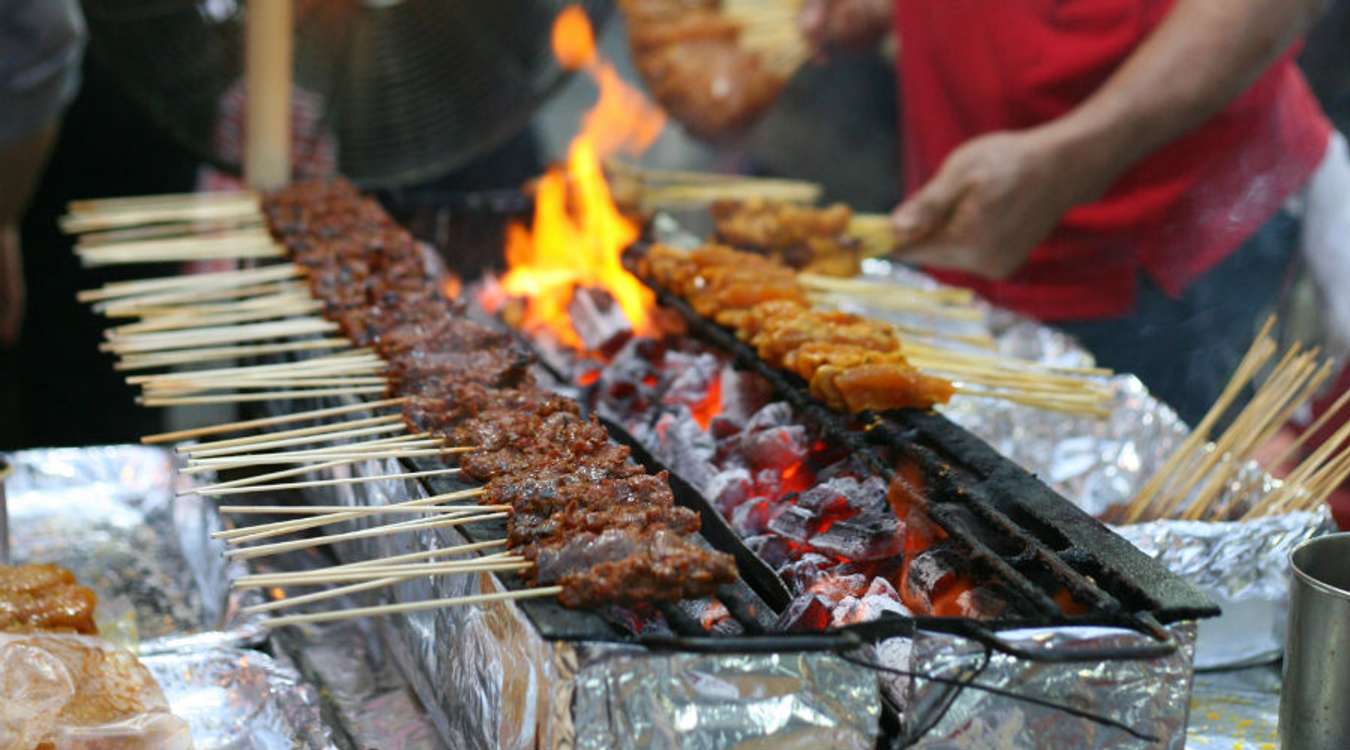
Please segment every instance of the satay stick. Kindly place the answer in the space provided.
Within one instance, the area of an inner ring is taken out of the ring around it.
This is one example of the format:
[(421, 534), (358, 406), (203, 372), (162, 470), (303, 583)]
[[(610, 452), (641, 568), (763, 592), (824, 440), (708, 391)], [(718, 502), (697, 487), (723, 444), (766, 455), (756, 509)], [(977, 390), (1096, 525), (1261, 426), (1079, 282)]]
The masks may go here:
[(392, 417), (374, 418), (370, 420), (355, 420), (371, 425), (347, 430), (317, 431), (303, 435), (280, 439), (266, 440), (270, 435), (265, 433), (247, 442), (211, 448), (196, 446), (181, 446), (175, 450), (182, 455), (194, 457), (215, 457), (232, 455), (261, 448), (273, 448), (360, 437), (401, 431), (406, 429), (401, 416), (393, 415)]
[(415, 565), (380, 567), (321, 573), (278, 574), (273, 576), (261, 576), (258, 580), (250, 582), (234, 581), (231, 588), (242, 589), (299, 586), (315, 586), (364, 581), (391, 577), (417, 577), (462, 574), (481, 572), (500, 572), (521, 570), (534, 566), (532, 562), (514, 558), (502, 558), (489, 560), (469, 560), (440, 563), (427, 563)]
[[(268, 602), (243, 608), (240, 612), (245, 615), (273, 611), (384, 587), (408, 580), (411, 576), (395, 576), (374, 581), (349, 585), (298, 596), (288, 596)], [(493, 540), (489, 542), (477, 543), (410, 554), (419, 555), (431, 553), (436, 555), (451, 554), (468, 551), (468, 548), (481, 549), (483, 545), (500, 546), (505, 544), (507, 540)], [(413, 558), (409, 555), (385, 558), (379, 560), (392, 561), (399, 558), (416, 559), (430, 559), (428, 558)], [(487, 560), (504, 556), (508, 553), (498, 553), (477, 559)], [(337, 566), (329, 569), (338, 569), (368, 564), (366, 563), (356, 563), (344, 566)]]
[(468, 489), (385, 505), (353, 507), (342, 511), (310, 518), (285, 520), (214, 532), (212, 538), (240, 541), (246, 541), (252, 538), (264, 538), (282, 533), (309, 529), (371, 515), (378, 515), (381, 510), (396, 508), (413, 508), (435, 506), (448, 502), (482, 496), (483, 488)]
[[(262, 485), (236, 486), (224, 489), (202, 488), (193, 491), (196, 494), (220, 496), (330, 486), (360, 483), (386, 480), (418, 478), (430, 476), (443, 476), (459, 474), (460, 468), (444, 469), (399, 473), (365, 477), (337, 478), (320, 480)], [(342, 461), (341, 463), (356, 463), (364, 459)], [(318, 467), (301, 467), (310, 470)]]
[(443, 456), (451, 451), (437, 447), (432, 448), (404, 448), (381, 450), (370, 450), (362, 452), (337, 453), (324, 457), (313, 456), (285, 457), (245, 460), (215, 464), (194, 465), (179, 470), (179, 474), (190, 475), (207, 472), (214, 472), (226, 469), (238, 469), (267, 466), (290, 465), (305, 465), (322, 462), (326, 457), (333, 460), (348, 459), (353, 461), (398, 458), (429, 458)]
[(234, 360), (241, 358), (273, 354), (331, 349), (345, 349), (351, 346), (351, 341), (345, 338), (323, 338), (272, 344), (233, 346), (218, 346), (176, 350), (165, 352), (124, 356), (114, 364), (114, 371), (146, 370), (177, 365)]
[(156, 278), (108, 283), (96, 289), (77, 292), (77, 300), (81, 302), (95, 302), (147, 295), (222, 287), (248, 287), (265, 283), (280, 282), (303, 277), (306, 273), (305, 269), (292, 263), (287, 263), (252, 269), (221, 271), (197, 274), (180, 274)]
[(127, 378), (128, 384), (134, 385), (158, 382), (170, 382), (177, 378), (189, 377), (194, 379), (217, 378), (246, 378), (259, 375), (266, 377), (279, 373), (288, 374), (345, 372), (349, 368), (376, 368), (388, 365), (376, 355), (364, 350), (353, 350), (347, 352), (282, 363), (193, 370), (189, 371), (133, 376)]
[(267, 307), (226, 314), (202, 315), (174, 315), (158, 316), (148, 319), (115, 327), (107, 330), (104, 335), (111, 340), (132, 334), (173, 330), (190, 330), (237, 323), (250, 322), (303, 315), (321, 310), (324, 304), (304, 297), (285, 300), (279, 300)]
[(273, 627), (340, 620), (356, 617), (370, 617), (431, 610), (464, 605), (505, 601), (559, 595), (563, 589), (560, 585), (536, 588), (464, 596), (405, 603), (346, 609), (337, 611), (277, 617), (263, 621), (266, 626)]
[(201, 396), (173, 397), (137, 397), (137, 403), (149, 407), (158, 407), (179, 405), (221, 403), (235, 403), (337, 396), (378, 394), (387, 392), (385, 386), (359, 386), (359, 387), (298, 389), (260, 393), (241, 393)]
[(365, 529), (302, 539), (226, 550), (226, 556), (233, 559), (246, 560), (348, 541), (377, 537), (392, 534), (423, 531), (440, 528), (449, 528), (466, 524), (506, 518), (508, 512), (490, 512), (459, 515), (449, 518), (420, 519), (383, 525)]
[(368, 402), (319, 409), (276, 416), (162, 433), (146, 436), (140, 440), (145, 444), (157, 444), (179, 441), (207, 435), (235, 432), (298, 422), (364, 411), (374, 411), (385, 407), (400, 406), (409, 400), (404, 396)]
[(1183, 441), (1181, 446), (1170, 456), (1164, 464), (1145, 484), (1126, 508), (1123, 514), (1122, 523), (1137, 523), (1154, 503), (1167, 484), (1178, 477), (1180, 468), (1192, 462), (1197, 451), (1207, 443), (1209, 432), (1259, 370), (1275, 353), (1276, 345), (1268, 336), (1275, 323), (1275, 316), (1269, 316), (1218, 398), (1200, 422)]

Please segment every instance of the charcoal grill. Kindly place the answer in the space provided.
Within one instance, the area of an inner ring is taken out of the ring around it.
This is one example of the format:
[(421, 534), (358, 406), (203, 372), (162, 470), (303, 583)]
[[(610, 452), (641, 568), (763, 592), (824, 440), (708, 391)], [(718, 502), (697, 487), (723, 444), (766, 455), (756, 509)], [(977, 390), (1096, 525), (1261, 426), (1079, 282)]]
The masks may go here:
[[(837, 632), (836, 648), (863, 635), (874, 638), (907, 627), (962, 635), (1021, 658), (1049, 661), (1156, 658), (1177, 648), (1164, 624), (1218, 615), (1219, 610), (1204, 594), (1141, 552), (975, 436), (934, 411), (904, 410), (848, 416), (830, 410), (810, 395), (804, 379), (770, 366), (730, 331), (696, 313), (685, 301), (645, 278), (661, 305), (679, 312), (692, 335), (733, 356), (738, 365), (761, 376), (830, 440), (849, 447), (869, 462), (876, 473), (890, 481), (896, 477), (896, 464), (884, 457), (882, 448), (918, 469), (926, 486), (913, 490), (928, 514), (967, 554), (974, 570), (1000, 583), (1015, 595), (1015, 612), (992, 620), (940, 617), (891, 618)], [(997, 631), (1054, 625), (1098, 625), (1128, 628), (1150, 637), (1137, 646), (1109, 651), (1027, 652), (998, 637)], [(1051, 596), (1052, 586), (1062, 586), (1085, 611), (1067, 615)], [(626, 256), (632, 271), (645, 246), (639, 243)]]

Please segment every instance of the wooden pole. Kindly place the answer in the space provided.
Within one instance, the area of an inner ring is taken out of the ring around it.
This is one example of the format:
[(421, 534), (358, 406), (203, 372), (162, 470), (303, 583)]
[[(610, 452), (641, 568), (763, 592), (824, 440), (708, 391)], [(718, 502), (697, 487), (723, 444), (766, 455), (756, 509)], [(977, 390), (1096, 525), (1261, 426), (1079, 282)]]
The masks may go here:
[(290, 105), (293, 71), (293, 0), (249, 0), (246, 10), (246, 111), (244, 173), (249, 186), (258, 190), (276, 190), (287, 184), (290, 178)]

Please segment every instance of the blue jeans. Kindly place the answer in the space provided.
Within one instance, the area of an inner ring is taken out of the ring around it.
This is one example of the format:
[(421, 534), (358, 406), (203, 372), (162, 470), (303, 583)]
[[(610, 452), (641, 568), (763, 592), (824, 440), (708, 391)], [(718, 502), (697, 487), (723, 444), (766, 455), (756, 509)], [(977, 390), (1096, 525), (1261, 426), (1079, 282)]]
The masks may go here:
[(1186, 423), (1196, 425), (1220, 393), (1267, 314), (1274, 307), (1291, 274), (1301, 226), (1299, 219), (1281, 210), (1235, 252), (1188, 287), (1180, 299), (1171, 298), (1142, 273), (1132, 311), (1121, 318), (1061, 322), (1056, 325), (1078, 338), (1102, 366), (1138, 376), (1156, 397), (1173, 407)]

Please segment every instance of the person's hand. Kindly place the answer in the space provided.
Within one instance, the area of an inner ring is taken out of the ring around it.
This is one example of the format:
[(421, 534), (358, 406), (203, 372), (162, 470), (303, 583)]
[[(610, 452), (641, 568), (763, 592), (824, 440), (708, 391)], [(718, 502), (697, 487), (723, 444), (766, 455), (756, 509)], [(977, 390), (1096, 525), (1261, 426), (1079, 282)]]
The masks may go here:
[(9, 348), (17, 342), (23, 321), (25, 305), (25, 289), (21, 254), (17, 226), (11, 225), (0, 226), (0, 348)]
[(876, 45), (891, 29), (892, 0), (804, 0), (798, 16), (798, 25), (801, 32), (817, 51), (827, 51), (832, 49), (863, 50)]
[(1105, 187), (1090, 165), (1078, 164), (1047, 127), (1025, 131), (995, 133), (972, 139), (951, 153), (933, 178), (891, 214), (900, 245), (895, 255), (901, 260), (939, 268), (962, 270), (993, 279), (1006, 278), (1020, 268), (1033, 249), (1046, 239), (1065, 213), (1076, 204), (1094, 199)]

